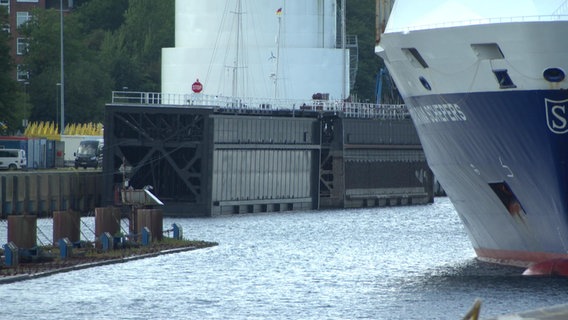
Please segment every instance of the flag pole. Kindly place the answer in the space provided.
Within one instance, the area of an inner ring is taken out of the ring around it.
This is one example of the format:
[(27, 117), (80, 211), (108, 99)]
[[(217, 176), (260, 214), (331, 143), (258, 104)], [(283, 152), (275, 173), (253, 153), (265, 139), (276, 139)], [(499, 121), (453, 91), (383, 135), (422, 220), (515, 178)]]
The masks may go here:
[(275, 81), (274, 98), (277, 99), (278, 97), (278, 84), (279, 70), (280, 50), (280, 44), (281, 30), (282, 10), (278, 9), (277, 13), (278, 19), (278, 25), (277, 46), (276, 60)]

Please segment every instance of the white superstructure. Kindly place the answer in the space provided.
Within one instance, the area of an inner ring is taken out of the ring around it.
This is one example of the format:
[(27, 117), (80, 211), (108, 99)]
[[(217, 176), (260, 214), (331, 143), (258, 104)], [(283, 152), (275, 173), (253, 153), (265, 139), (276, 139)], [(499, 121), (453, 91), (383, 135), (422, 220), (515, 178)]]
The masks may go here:
[(340, 99), (343, 92), (348, 92), (349, 79), (344, 79), (348, 67), (342, 50), (335, 47), (338, 36), (336, 0), (278, 0), (274, 1), (258, 0), (176, 0), (176, 27), (175, 48), (164, 48), (162, 54), (162, 92), (178, 94), (191, 93), (191, 84), (198, 79), (204, 86), (201, 94), (223, 96), (276, 99), (310, 99), (314, 93), (328, 93), (331, 98)]
[(557, 19), (559, 15), (568, 15), (568, 4), (566, 0), (429, 0), (425, 1), (405, 0), (396, 0), (389, 19), (385, 33), (449, 27), (458, 26), (504, 22), (514, 22), (543, 21)]
[[(397, 0), (394, 5), (385, 31), (376, 50), (390, 70), (400, 92), (403, 97), (451, 93), (517, 91), (548, 88), (552, 85), (543, 78), (543, 71), (550, 68), (560, 68), (566, 71), (566, 42), (551, 36), (557, 34), (562, 21), (568, 21), (568, 0), (502, 0), (498, 1), (484, 0), (469, 1), (459, 0), (431, 0), (427, 1)], [(536, 59), (534, 51), (538, 48), (549, 48)], [(508, 86), (498, 84), (509, 77), (511, 82)], [(566, 85), (557, 82), (556, 87)]]

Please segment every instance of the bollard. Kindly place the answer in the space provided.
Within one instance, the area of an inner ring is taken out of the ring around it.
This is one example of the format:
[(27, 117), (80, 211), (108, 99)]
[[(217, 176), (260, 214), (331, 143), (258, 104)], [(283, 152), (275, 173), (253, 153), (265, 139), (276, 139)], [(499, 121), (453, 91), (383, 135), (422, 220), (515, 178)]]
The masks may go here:
[(69, 239), (67, 238), (63, 238), (59, 240), (60, 257), (63, 259), (70, 258), (72, 255), (72, 251), (73, 245)]
[(8, 233), (7, 242), (12, 242), (19, 248), (27, 249), (35, 247), (37, 244), (37, 216), (33, 215), (9, 215), (8, 218)]
[(113, 243), (114, 238), (111, 236), (109, 232), (103, 232), (105, 233), (101, 234), (100, 239), (102, 246), (102, 250), (104, 251), (108, 251), (112, 250), (114, 246)]
[(55, 246), (59, 245), (59, 240), (64, 238), (68, 238), (71, 242), (80, 242), (81, 227), (81, 216), (80, 212), (72, 211), (54, 211), (53, 214), (53, 236), (52, 238), (54, 242), (53, 245)]
[(5, 265), (9, 267), (14, 267), (18, 266), (19, 260), (19, 250), (17, 246), (12, 242), (10, 242), (4, 245), (5, 262)]
[(113, 248), (116, 249), (124, 248), (125, 245), (123, 234), (119, 232), (120, 233), (115, 234), (114, 237)]
[(121, 213), (119, 208), (106, 207), (104, 208), (95, 208), (95, 235), (100, 237), (104, 232), (108, 232), (111, 234), (116, 234), (120, 232)]
[(142, 230), (142, 245), (146, 245), (144, 246), (150, 245), (152, 238), (152, 236), (149, 228), (145, 227)]
[(136, 210), (135, 215), (137, 220), (135, 229), (138, 234), (141, 234), (144, 227), (148, 227), (153, 237), (152, 241), (161, 241), (163, 236), (163, 213), (161, 209), (143, 209), (141, 208)]
[(183, 230), (181, 226), (176, 223), (174, 223), (172, 224), (173, 232), (173, 238), (179, 240), (181, 240), (183, 237)]

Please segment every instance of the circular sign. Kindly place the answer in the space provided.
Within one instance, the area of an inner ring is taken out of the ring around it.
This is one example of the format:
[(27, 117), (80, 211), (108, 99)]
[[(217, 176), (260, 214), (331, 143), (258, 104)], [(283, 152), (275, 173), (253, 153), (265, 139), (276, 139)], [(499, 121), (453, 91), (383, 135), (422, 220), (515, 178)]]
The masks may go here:
[(200, 93), (203, 89), (203, 85), (199, 82), (198, 78), (192, 85), (192, 91), (195, 93)]

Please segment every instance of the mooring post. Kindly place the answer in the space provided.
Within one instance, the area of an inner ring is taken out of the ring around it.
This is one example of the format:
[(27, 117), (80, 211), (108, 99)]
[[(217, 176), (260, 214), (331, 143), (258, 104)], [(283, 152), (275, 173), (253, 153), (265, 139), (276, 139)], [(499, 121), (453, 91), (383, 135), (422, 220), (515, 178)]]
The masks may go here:
[(62, 238), (58, 241), (60, 252), (60, 256), (63, 260), (72, 256), (72, 251), (73, 245), (69, 239), (67, 238)]
[(142, 230), (142, 245), (146, 245), (144, 246), (150, 245), (151, 241), (152, 241), (152, 237), (150, 229), (148, 227), (144, 227)]
[(113, 249), (114, 247), (114, 243), (113, 245), (114, 239), (109, 232), (105, 232), (101, 234), (100, 238), (102, 245), (102, 250), (104, 251), (108, 251)]
[(19, 250), (17, 246), (12, 242), (11, 241), (4, 245), (5, 265), (9, 267), (15, 267), (18, 265), (19, 261)]
[(173, 231), (173, 238), (179, 240), (181, 240), (183, 237), (183, 231), (182, 227), (178, 224), (177, 223), (173, 223), (172, 225)]

